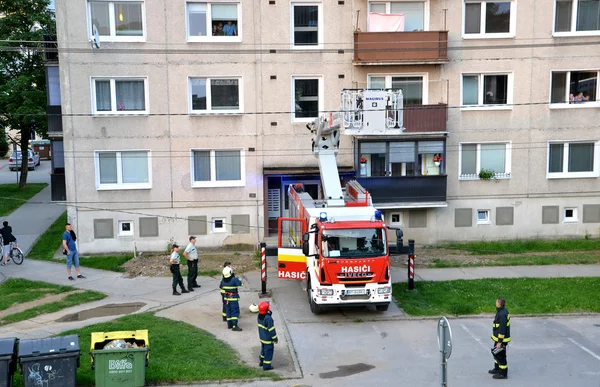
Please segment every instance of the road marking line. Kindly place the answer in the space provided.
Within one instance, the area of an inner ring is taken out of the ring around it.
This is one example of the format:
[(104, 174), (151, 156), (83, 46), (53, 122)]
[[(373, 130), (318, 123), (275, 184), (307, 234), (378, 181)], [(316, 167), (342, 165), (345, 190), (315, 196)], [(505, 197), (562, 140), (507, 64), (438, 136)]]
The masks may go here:
[(595, 358), (600, 361), (600, 356), (596, 354), (592, 351), (571, 338), (568, 338), (569, 342), (570, 341)]
[(472, 333), (464, 324), (461, 324), (461, 328), (464, 330), (477, 342), (485, 349), (488, 350), (489, 348), (484, 345), (479, 338)]

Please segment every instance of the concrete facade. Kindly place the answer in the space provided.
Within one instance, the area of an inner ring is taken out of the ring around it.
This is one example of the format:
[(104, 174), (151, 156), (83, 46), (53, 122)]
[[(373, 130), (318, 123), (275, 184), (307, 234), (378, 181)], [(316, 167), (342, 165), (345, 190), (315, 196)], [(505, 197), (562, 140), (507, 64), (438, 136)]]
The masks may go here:
[[(339, 110), (341, 88), (367, 88), (369, 76), (423, 76), (423, 104), (448, 104), (447, 134), (437, 136), (445, 140), (444, 168), (447, 178), (447, 205), (433, 209), (415, 202), (384, 211), (389, 224), (394, 216), (405, 229), (405, 236), (424, 244), (442, 241), (600, 235), (600, 221), (595, 213), (600, 203), (599, 193), (600, 151), (599, 139), (600, 103), (590, 101), (583, 104), (550, 104), (552, 71), (599, 70), (597, 36), (554, 36), (554, 0), (511, 1), (511, 37), (464, 35), (465, 2), (424, 1), (424, 30), (448, 31), (448, 62), (443, 64), (409, 63), (353, 65), (354, 30), (367, 31), (368, 0), (335, 1), (331, 0), (283, 2), (214, 0), (206, 3), (178, 1), (142, 1), (143, 35), (129, 40), (101, 36), (100, 48), (91, 48), (92, 31), (89, 5), (107, 2), (60, 0), (56, 2), (61, 81), (66, 180), (69, 217), (76, 228), (82, 253), (131, 251), (134, 241), (140, 251), (163, 250), (171, 239), (183, 244), (192, 230), (188, 217), (206, 217), (206, 233), (197, 237), (200, 246), (258, 242), (264, 238), (266, 227), (271, 227), (269, 198), (278, 188), (280, 217), (285, 215), (284, 184), (295, 181), (318, 181), (317, 161), (310, 151), (310, 134), (304, 123), (293, 120), (295, 77), (319, 79), (319, 111)], [(225, 42), (187, 36), (186, 4), (237, 5), (238, 35)], [(123, 152), (130, 150), (149, 152), (148, 182), (142, 187), (99, 185), (99, 151)], [(95, 113), (94, 87), (96, 78), (115, 81), (134, 78), (144, 81), (145, 112), (101, 114)], [(239, 109), (233, 114), (196, 114), (190, 110), (190, 78), (236, 80), (239, 88)], [(464, 144), (483, 144), (491, 142), (507, 143), (507, 174), (489, 181), (461, 178), (461, 150)], [(586, 141), (595, 145), (590, 177), (548, 176), (550, 141)], [(239, 151), (241, 176), (236, 183), (200, 185), (194, 183), (193, 151)], [(508, 73), (508, 105), (464, 107), (462, 74), (487, 74)], [(293, 6), (319, 6), (319, 46), (309, 49), (293, 48)], [(357, 170), (357, 139), (343, 135), (337, 164), (347, 170)], [(94, 219), (113, 219), (113, 238), (100, 237), (103, 231), (94, 228)], [(140, 218), (157, 218), (158, 233), (140, 236)], [(542, 208), (559, 206), (559, 223), (542, 223)], [(497, 225), (496, 208), (513, 208), (513, 225), (507, 224), (510, 210), (500, 210), (501, 225)], [(489, 210), (488, 224), (477, 224), (478, 210)], [(466, 212), (455, 210), (471, 208), (472, 226), (462, 226)], [(108, 2), (114, 20), (119, 2)], [(564, 222), (565, 211), (571, 209), (577, 213)]]

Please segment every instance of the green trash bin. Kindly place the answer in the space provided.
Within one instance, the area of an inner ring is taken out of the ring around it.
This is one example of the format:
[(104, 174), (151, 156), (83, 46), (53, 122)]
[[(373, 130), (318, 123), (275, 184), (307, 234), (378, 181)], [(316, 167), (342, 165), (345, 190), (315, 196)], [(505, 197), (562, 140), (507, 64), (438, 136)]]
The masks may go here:
[[(145, 369), (148, 364), (149, 349), (148, 346), (148, 334), (147, 330), (140, 330), (136, 331), (106, 332), (100, 332), (92, 333), (91, 348), (92, 366), (95, 371), (95, 387), (111, 387), (115, 386), (124, 387), (143, 387), (145, 384)], [(114, 340), (122, 340), (128, 343), (135, 343), (140, 347), (136, 348), (126, 348), (102, 349), (104, 345)]]

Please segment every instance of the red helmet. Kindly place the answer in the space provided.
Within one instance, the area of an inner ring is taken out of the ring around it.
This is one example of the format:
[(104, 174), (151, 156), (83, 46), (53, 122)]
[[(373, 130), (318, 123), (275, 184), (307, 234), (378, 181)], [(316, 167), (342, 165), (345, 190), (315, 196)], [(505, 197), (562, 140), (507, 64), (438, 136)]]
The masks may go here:
[(270, 305), (268, 302), (262, 302), (258, 305), (259, 313), (261, 314), (265, 314), (269, 311)]

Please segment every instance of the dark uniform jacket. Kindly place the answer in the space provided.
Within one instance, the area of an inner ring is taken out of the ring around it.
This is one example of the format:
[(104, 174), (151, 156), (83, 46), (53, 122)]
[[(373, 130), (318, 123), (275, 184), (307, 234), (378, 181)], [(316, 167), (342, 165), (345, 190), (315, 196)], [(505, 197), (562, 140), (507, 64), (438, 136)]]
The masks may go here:
[(278, 340), (273, 318), (271, 316), (271, 310), (266, 314), (259, 314), (257, 320), (258, 320), (258, 324), (259, 338), (262, 344), (272, 344), (278, 342)]
[[(501, 307), (497, 308), (497, 312), (493, 324), (493, 333), (491, 337), (493, 341), (508, 344), (510, 341), (510, 315), (507, 309)], [(500, 338), (498, 337), (499, 335), (504, 337)]]
[(236, 277), (232, 276), (228, 278), (222, 278), (220, 285), (221, 290), (225, 292), (225, 301), (239, 301), (238, 287), (243, 285), (242, 281)]

